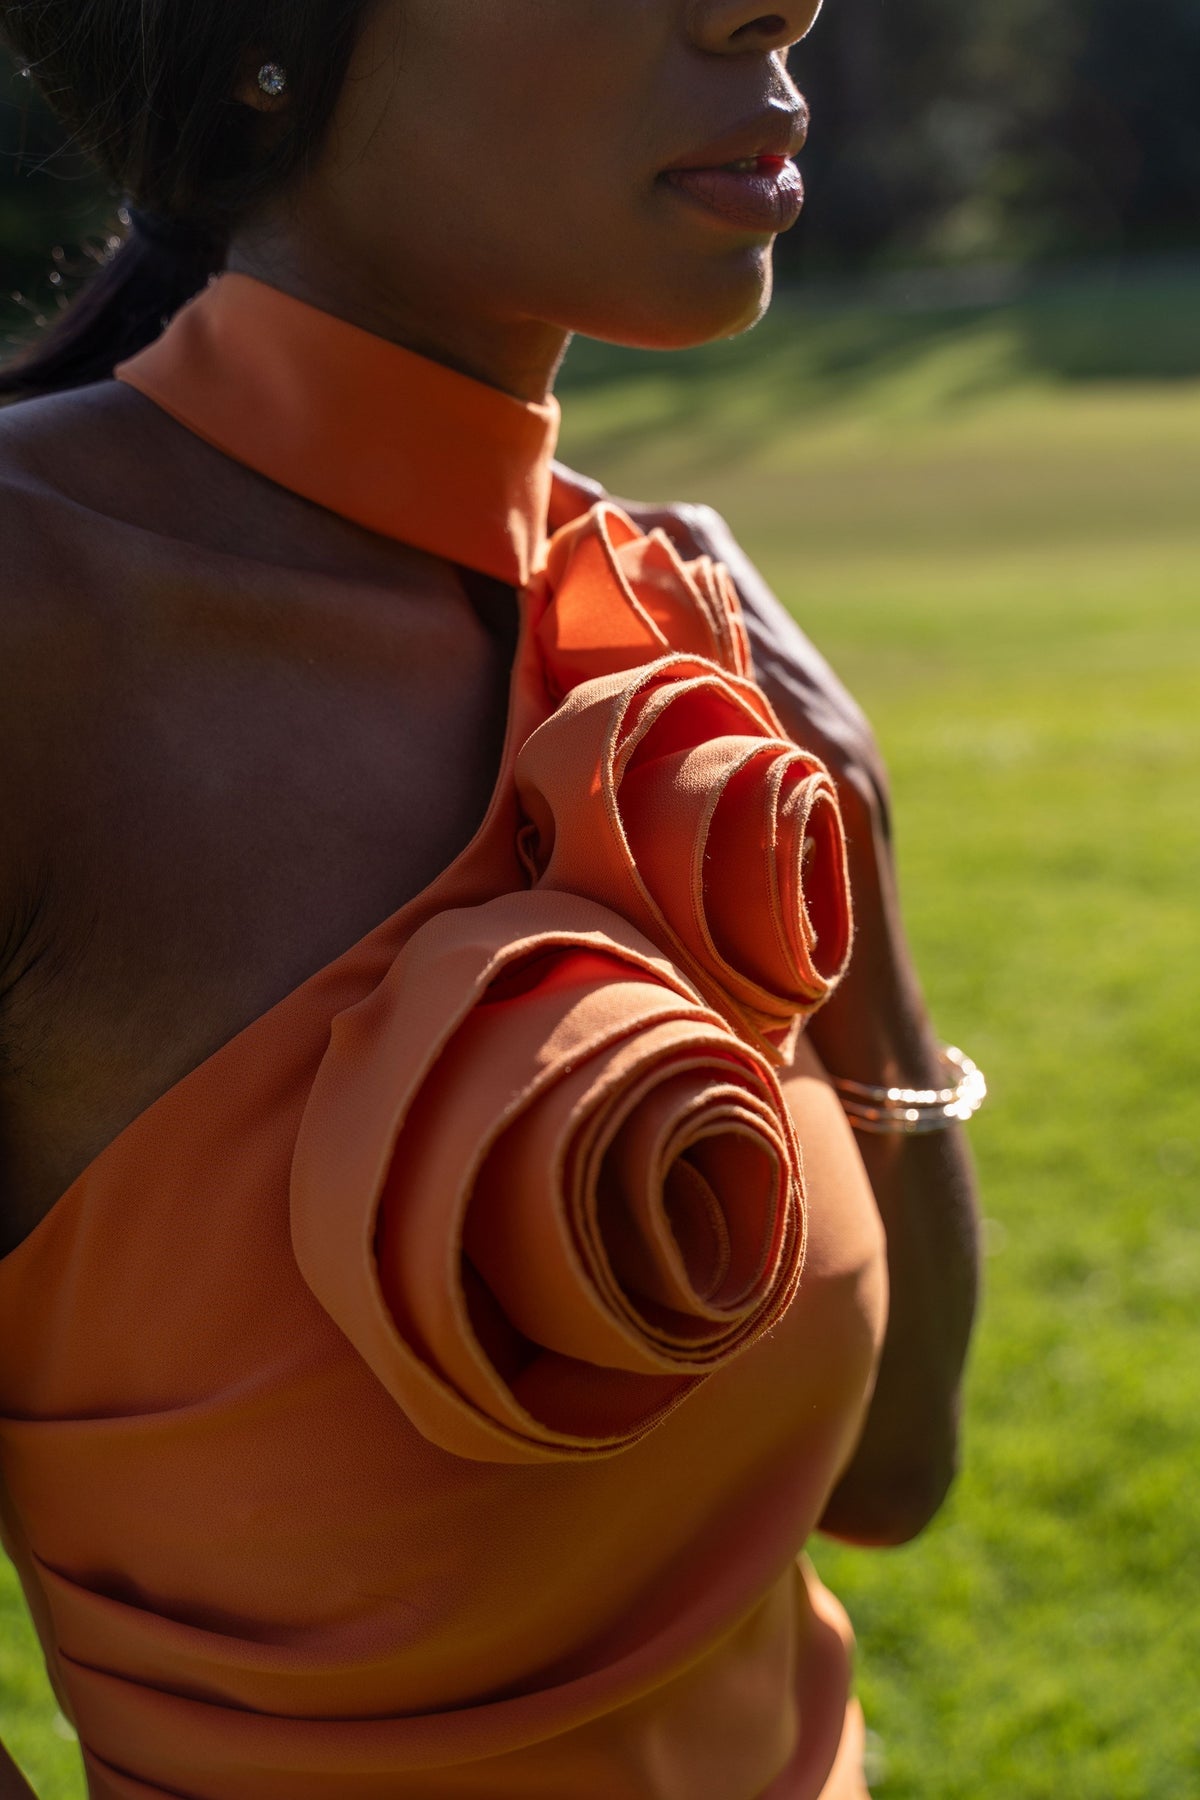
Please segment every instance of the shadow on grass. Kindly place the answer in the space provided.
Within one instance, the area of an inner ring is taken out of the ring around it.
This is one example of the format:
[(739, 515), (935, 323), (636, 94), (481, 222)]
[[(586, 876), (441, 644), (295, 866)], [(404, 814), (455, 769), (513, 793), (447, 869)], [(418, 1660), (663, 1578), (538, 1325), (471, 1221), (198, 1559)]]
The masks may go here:
[[(626, 350), (582, 340), (570, 352), (561, 385), (564, 394), (593, 392), (609, 385), (652, 384), (655, 430), (685, 436), (722, 408), (721, 459), (800, 416), (851, 408), (860, 396), (907, 383), (925, 414), (950, 413), (1015, 383), (1034, 381), (1060, 384), (1166, 382), (1200, 377), (1200, 259), (1172, 264), (1091, 267), (1023, 279), (1018, 273), (994, 271), (990, 296), (985, 271), (966, 272), (960, 280), (938, 274), (891, 278), (871, 289), (821, 288), (783, 292), (763, 326), (727, 343), (667, 355)], [(644, 418), (615, 411), (611, 424), (598, 435), (613, 452), (632, 450), (646, 426)], [(738, 420), (739, 389), (746, 398), (745, 421)]]

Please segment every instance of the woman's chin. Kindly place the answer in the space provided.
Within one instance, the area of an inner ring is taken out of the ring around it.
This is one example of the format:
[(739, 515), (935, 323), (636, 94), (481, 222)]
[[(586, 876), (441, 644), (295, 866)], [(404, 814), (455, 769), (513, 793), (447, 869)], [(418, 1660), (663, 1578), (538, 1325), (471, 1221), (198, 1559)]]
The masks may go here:
[(717, 264), (710, 262), (698, 270), (689, 270), (686, 279), (666, 282), (657, 287), (645, 284), (627, 306), (613, 306), (605, 316), (580, 320), (573, 328), (583, 335), (629, 347), (650, 350), (685, 350), (738, 335), (758, 323), (769, 308), (773, 292), (773, 244), (760, 242)]

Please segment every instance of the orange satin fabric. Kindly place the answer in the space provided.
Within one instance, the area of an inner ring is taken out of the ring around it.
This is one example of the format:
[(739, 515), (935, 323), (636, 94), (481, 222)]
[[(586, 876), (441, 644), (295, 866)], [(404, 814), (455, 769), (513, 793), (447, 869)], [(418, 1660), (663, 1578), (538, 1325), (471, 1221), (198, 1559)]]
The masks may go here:
[(758, 687), (703, 660), (675, 657), (620, 675), (594, 678), (575, 688), (523, 747), (517, 760), (516, 785), (526, 820), (521, 840), (522, 855), (538, 887), (597, 896), (635, 922), (687, 971), (733, 1023), (766, 1049), (790, 1056), (800, 1023), (829, 996), (847, 966), (852, 932), (845, 842), (835, 789), (822, 765), (790, 742)]
[(825, 771), (788, 741), (753, 681), (737, 604), (722, 570), (680, 559), (607, 506), (545, 541), (555, 411), (523, 406), (239, 277), (224, 277), (121, 377), (229, 454), (362, 524), (524, 586), (504, 763), (481, 831), (441, 879), (201, 1065), (120, 1134), (0, 1270), (0, 1443), (5, 1541), (19, 1566), (63, 1706), (80, 1730), (94, 1800), (171, 1795), (218, 1800), (849, 1800), (864, 1793), (844, 1615), (799, 1555), (859, 1429), (883, 1326), (882, 1238), (846, 1123), (797, 1032), (844, 967), (851, 932), (840, 821)]
[(652, 1430), (706, 1377), (779, 1322), (795, 1295), (803, 1259), (804, 1219), (795, 1128), (774, 1074), (620, 916), (577, 896), (538, 890), (439, 915), (414, 936), (369, 1001), (335, 1025), (296, 1147), (292, 1218), (297, 1258), (310, 1286), (423, 1435), (456, 1454), (496, 1462), (584, 1460), (626, 1449)]
[(172, 331), (119, 371), (120, 380), (139, 389), (214, 447), (359, 525), (506, 580), (525, 583), (544, 555), (553, 448), (560, 418), (556, 401), (528, 406), (439, 365), (374, 337), (245, 276), (226, 274), (175, 320)]

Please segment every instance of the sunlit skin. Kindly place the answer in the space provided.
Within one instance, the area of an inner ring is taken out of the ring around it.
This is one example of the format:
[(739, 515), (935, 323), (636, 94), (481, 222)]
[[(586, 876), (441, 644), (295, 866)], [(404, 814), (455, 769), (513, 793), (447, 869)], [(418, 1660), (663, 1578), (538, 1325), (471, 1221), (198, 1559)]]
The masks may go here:
[[(11, 920), (26, 921), (0, 982), (0, 1251), (19, 1242), (120, 1129), (199, 1062), (429, 883), (472, 836), (494, 784), (511, 660), (512, 594), (478, 597), (452, 566), (357, 530), (225, 460), (131, 390), (106, 383), (0, 414), (0, 535), (10, 576), (0, 599), (0, 755), (7, 821), (0, 850), (0, 946)], [(380, 0), (370, 16), (330, 135), (305, 173), (235, 233), (230, 263), (326, 310), (525, 399), (548, 393), (572, 332), (667, 350), (729, 336), (754, 324), (770, 301), (774, 234), (720, 222), (663, 178), (706, 146), (762, 118), (802, 136), (804, 111), (786, 56), (815, 20), (817, 0), (779, 0), (768, 13), (742, 0)], [(975, 1292), (974, 1196), (958, 1133), (928, 1140), (867, 1142), (864, 1156), (887, 1232), (893, 1310), (876, 1405), (826, 1522), (861, 1541), (898, 1541), (920, 1529), (942, 1499), (953, 1465), (959, 1383)], [(937, 1052), (904, 936), (886, 825), (886, 779), (867, 723), (811, 644), (789, 642), (790, 690), (764, 677), (792, 732), (825, 755), (838, 777), (852, 830), (859, 937), (852, 973), (804, 1048), (797, 1105), (837, 1113), (816, 1061), (865, 1081), (936, 1082)], [(686, 508), (655, 516), (691, 551), (724, 555), (769, 643), (776, 606), (719, 521)], [(273, 124), (289, 102), (260, 95), (252, 79), (271, 45), (249, 46), (241, 97)]]
[[(766, 121), (803, 134), (804, 103), (786, 67), (786, 52), (814, 23), (820, 0), (787, 0), (768, 13), (740, 0), (382, 0), (368, 20), (327, 146), (308, 179), (237, 236), (233, 264), (526, 398), (545, 395), (572, 331), (642, 347), (677, 348), (737, 333), (761, 317), (771, 294), (773, 235), (717, 223), (661, 176), (725, 134)], [(243, 96), (266, 112), (287, 108), (258, 94), (249, 70)]]

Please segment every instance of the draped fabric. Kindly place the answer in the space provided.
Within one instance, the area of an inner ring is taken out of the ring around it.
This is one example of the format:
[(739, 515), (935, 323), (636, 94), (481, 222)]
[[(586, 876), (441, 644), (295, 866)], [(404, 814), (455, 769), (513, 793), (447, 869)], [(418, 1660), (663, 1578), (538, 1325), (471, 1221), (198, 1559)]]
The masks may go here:
[(314, 1291), (421, 1432), (452, 1453), (496, 1462), (580, 1458), (623, 1451), (651, 1430), (703, 1379), (776, 1324), (795, 1296), (803, 1257), (804, 1219), (796, 1132), (773, 1071), (621, 917), (575, 897), (538, 891), (439, 916), (413, 937), (381, 986), (362, 1007), (338, 1020), (296, 1146), (292, 1218), (299, 1265)]
[(594, 679), (577, 688), (523, 747), (516, 766), (517, 789), (527, 821), (521, 836), (522, 855), (537, 886), (596, 896), (631, 919), (689, 974), (751, 1041), (790, 1057), (799, 1025), (833, 992), (848, 962), (852, 930), (844, 834), (836, 793), (822, 763), (789, 742), (758, 687), (698, 659), (666, 658), (628, 675)]
[(549, 694), (557, 702), (583, 681), (619, 670), (631, 670), (676, 651), (711, 661), (741, 678), (751, 676), (750, 655), (739, 603), (725, 568), (704, 557), (686, 564), (661, 529), (645, 535), (616, 505), (601, 502), (578, 521), (561, 528), (550, 545), (545, 568), (535, 586), (544, 609), (537, 633)]
[(785, 734), (753, 679), (739, 604), (726, 574), (602, 504), (546, 538), (555, 409), (526, 407), (241, 277), (224, 277), (119, 376), (229, 456), (364, 525), (521, 587), (521, 623), (503, 762), (486, 819), (469, 847), (430, 887), (162, 1096), (93, 1163), (0, 1271), (0, 1419), (5, 1539), (21, 1570), (62, 1704), (81, 1732), (93, 1797), (183, 1795), (189, 1800), (535, 1800), (849, 1800), (862, 1790), (843, 1614), (799, 1556), (858, 1434), (882, 1334), (883, 1242), (861, 1161), (801, 1029), (844, 972), (853, 935), (841, 817), (828, 772)]

